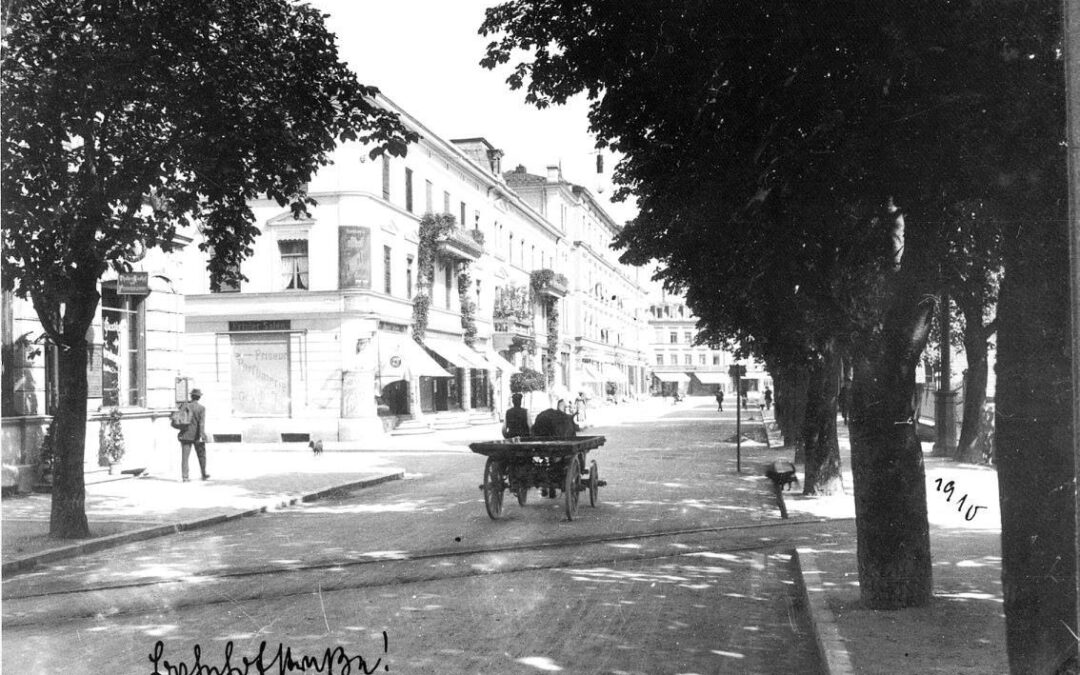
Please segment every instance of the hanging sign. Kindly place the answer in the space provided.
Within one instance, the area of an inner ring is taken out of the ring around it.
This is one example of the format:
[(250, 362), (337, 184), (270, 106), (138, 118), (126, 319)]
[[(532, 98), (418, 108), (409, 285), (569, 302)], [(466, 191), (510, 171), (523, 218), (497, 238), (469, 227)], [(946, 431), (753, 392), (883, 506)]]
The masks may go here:
[(117, 289), (117, 295), (149, 295), (148, 272), (122, 272), (118, 274)]

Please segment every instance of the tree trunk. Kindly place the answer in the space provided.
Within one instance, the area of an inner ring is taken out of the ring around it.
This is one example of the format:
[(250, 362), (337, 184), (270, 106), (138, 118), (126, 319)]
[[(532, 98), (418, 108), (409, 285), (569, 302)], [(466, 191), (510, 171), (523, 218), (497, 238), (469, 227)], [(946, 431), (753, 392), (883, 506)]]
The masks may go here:
[(928, 605), (933, 590), (923, 457), (914, 422), (915, 369), (929, 334), (934, 303), (919, 300), (919, 295), (911, 288), (891, 303), (894, 309), (885, 316), (882, 338), (854, 359), (850, 427), (856, 516), (858, 570), (863, 604), (872, 609), (896, 609)]
[(980, 443), (980, 438), (988, 377), (988, 352), (986, 331), (982, 324), (982, 310), (981, 302), (978, 308), (962, 308), (965, 315), (964, 349), (968, 365), (964, 378), (964, 393), (963, 416), (960, 437), (957, 446), (955, 457), (958, 461), (972, 463), (986, 463), (991, 448), (984, 448)]
[(1052, 673), (1077, 650), (1077, 527), (1075, 497), (1075, 461), (1071, 421), (1068, 264), (1064, 221), (1047, 217), (1026, 223), (1006, 247), (1006, 261), (999, 306), (995, 450), (1001, 504), (1004, 608), (1006, 619), (1006, 642), (1011, 673)]
[(828, 346), (821, 359), (813, 364), (809, 370), (807, 381), (806, 406), (802, 425), (805, 453), (805, 472), (804, 495), (828, 495), (842, 493), (843, 489), (836, 425), (838, 402), (838, 384), (841, 362), (833, 346)]

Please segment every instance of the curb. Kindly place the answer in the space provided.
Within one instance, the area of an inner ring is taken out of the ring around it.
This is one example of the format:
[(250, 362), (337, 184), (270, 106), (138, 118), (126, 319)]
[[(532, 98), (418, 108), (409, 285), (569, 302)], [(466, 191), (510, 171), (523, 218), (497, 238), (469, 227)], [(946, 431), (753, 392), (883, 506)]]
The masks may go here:
[(815, 556), (810, 549), (799, 548), (794, 551), (794, 558), (809, 618), (824, 671), (829, 675), (855, 675), (850, 658), (838, 629), (835, 617), (825, 602), (819, 570)]
[(342, 490), (372, 487), (393, 480), (404, 479), (404, 470), (357, 481), (336, 485), (290, 498), (271, 499), (257, 507), (234, 513), (208, 516), (190, 521), (147, 527), (88, 540), (75, 544), (58, 547), (3, 563), (0, 569), (0, 577), (5, 579), (30, 570), (39, 564), (88, 554), (126, 544), (211, 526), (295, 505), (299, 503), (315, 501)]

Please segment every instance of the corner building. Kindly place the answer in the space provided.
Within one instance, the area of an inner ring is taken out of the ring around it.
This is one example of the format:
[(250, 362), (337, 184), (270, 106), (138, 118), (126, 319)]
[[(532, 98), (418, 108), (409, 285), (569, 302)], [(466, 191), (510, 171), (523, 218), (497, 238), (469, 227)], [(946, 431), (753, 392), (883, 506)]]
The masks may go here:
[[(382, 95), (377, 100), (421, 136), (404, 158), (369, 158), (367, 148), (353, 142), (338, 146), (332, 165), (322, 168), (307, 189), (318, 205), (297, 214), (269, 199), (250, 203), (261, 233), (240, 270), (248, 281), (212, 293), (205, 274), (186, 274), (186, 327), (182, 374), (204, 391), (204, 402), (214, 413), (210, 433), (220, 442), (261, 441), (350, 440), (376, 433), (415, 433), (492, 421), (509, 405), (510, 375), (525, 366), (548, 374), (551, 397), (586, 386), (578, 345), (593, 339), (578, 331), (588, 313), (584, 287), (579, 248), (580, 229), (529, 200), (502, 176), (502, 152), (483, 138), (444, 140)], [(414, 301), (419, 285), (420, 220), (424, 214), (452, 214), (457, 226), (437, 239), (423, 344), (414, 341)], [(605, 335), (620, 335), (621, 369), (607, 372), (626, 395), (645, 392), (644, 357), (634, 330), (605, 326)], [(630, 317), (644, 313), (645, 293), (635, 282), (637, 271), (609, 261), (605, 279), (619, 279), (617, 290)], [(189, 245), (184, 269), (205, 270), (206, 255)], [(608, 241), (616, 226), (591, 200), (594, 222), (602, 225)], [(620, 363), (612, 349), (608, 364)], [(596, 247), (607, 244), (596, 234)]]

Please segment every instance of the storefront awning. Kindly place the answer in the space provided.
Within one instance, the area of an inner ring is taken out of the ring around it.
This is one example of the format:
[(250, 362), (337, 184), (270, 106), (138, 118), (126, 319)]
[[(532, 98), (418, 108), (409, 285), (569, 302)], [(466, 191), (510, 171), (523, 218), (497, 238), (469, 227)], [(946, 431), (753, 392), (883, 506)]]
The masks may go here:
[(438, 377), (447, 377), (451, 375), (436, 362), (408, 335), (396, 333), (382, 333), (376, 333), (376, 339), (358, 355), (352, 370), (374, 370), (376, 375), (384, 381), (396, 379), (410, 379), (421, 376)]
[(694, 376), (703, 384), (722, 384), (728, 381), (728, 374), (721, 372), (693, 372)]
[(585, 364), (582, 369), (582, 380), (590, 382), (602, 382), (604, 378), (591, 367)]
[(519, 371), (519, 367), (506, 359), (493, 350), (487, 350), (481, 353), (490, 365), (506, 374), (514, 373)]
[(603, 370), (604, 377), (606, 381), (618, 382), (620, 383), (626, 381), (626, 376), (617, 366), (605, 366)]
[(429, 339), (425, 341), (425, 346), (456, 367), (467, 369), (476, 369), (487, 370), (489, 366), (482, 356), (463, 343), (457, 343), (449, 340)]
[(685, 373), (679, 372), (654, 372), (653, 375), (661, 381), (666, 382), (684, 383), (689, 382), (690, 378)]

